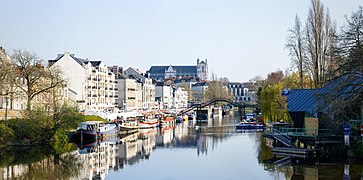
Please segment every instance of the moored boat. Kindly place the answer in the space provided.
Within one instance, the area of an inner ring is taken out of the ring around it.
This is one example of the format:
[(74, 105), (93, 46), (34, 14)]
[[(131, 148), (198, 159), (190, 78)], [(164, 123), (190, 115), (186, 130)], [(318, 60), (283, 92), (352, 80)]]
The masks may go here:
[(236, 125), (236, 129), (253, 129), (260, 130), (264, 130), (264, 125), (262, 124), (258, 124), (255, 122), (241, 122), (241, 123)]
[(160, 125), (163, 126), (171, 125), (175, 123), (175, 118), (171, 116), (168, 116), (164, 117), (164, 118), (160, 120)]
[(76, 134), (75, 135), (76, 140), (81, 140), (96, 141), (103, 138), (116, 135), (116, 134), (118, 130), (118, 126), (115, 124), (108, 124), (110, 123), (105, 124), (104, 122), (100, 121), (86, 121), (88, 122), (83, 122), (78, 125)]
[(159, 123), (157, 119), (152, 117), (145, 117), (141, 119), (140, 118), (138, 124), (139, 128), (154, 128), (159, 126)]
[(144, 118), (143, 117), (143, 115), (134, 113), (124, 113), (119, 115), (117, 123), (120, 125), (120, 130), (129, 130), (138, 129), (138, 119)]

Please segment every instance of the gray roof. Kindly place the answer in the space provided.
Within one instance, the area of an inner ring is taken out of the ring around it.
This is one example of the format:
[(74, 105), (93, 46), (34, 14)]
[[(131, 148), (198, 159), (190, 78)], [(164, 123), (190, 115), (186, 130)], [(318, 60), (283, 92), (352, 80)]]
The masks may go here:
[[(197, 66), (172, 66), (172, 67), (176, 72), (177, 73), (197, 73)], [(165, 73), (165, 72), (168, 68), (170, 66), (151, 66), (150, 70), (148, 72), (152, 74), (156, 73), (161, 74)]]
[[(91, 61), (87, 59), (84, 59), (76, 57), (75, 56), (74, 54), (70, 54), (70, 55), (76, 62), (82, 66), (83, 66), (90, 62), (93, 65), (91, 66), (98, 67), (100, 65), (101, 61)], [(64, 57), (64, 54), (58, 54), (57, 58), (53, 60), (48, 60), (48, 63), (51, 65), (58, 61), (59, 60)]]

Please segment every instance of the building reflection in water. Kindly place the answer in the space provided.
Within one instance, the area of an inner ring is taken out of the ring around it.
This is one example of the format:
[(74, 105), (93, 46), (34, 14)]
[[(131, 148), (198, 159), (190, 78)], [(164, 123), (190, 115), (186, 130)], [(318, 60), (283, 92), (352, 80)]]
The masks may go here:
[[(80, 177), (76, 178), (87, 179), (97, 178), (104, 179), (110, 170), (116, 171), (120, 171), (127, 165), (131, 166), (139, 163), (144, 160), (148, 160), (153, 152), (156, 148), (195, 148), (197, 152), (197, 155), (203, 154), (207, 155), (209, 142), (211, 142), (213, 147), (223, 139), (230, 136), (228, 133), (219, 133), (222, 132), (231, 132), (227, 129), (232, 127), (224, 126), (220, 126), (219, 128), (213, 127), (213, 124), (204, 128), (198, 130), (193, 126), (191, 121), (188, 126), (187, 122), (183, 124), (178, 124), (175, 126), (168, 126), (156, 129), (140, 129), (138, 133), (133, 134), (123, 137), (120, 139), (113, 139), (96, 143), (92, 146), (83, 148), (78, 150), (80, 154), (79, 162), (83, 162), (83, 166)], [(216, 123), (220, 123), (218, 120)], [(212, 133), (214, 132), (220, 132), (218, 133)]]

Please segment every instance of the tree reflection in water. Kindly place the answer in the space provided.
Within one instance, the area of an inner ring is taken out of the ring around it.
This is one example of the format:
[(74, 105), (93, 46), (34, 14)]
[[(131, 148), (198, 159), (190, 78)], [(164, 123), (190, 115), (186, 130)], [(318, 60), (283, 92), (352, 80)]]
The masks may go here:
[[(76, 151), (64, 153), (60, 155), (53, 152), (60, 150), (55, 150), (50, 147), (38, 146), (32, 146), (30, 147), (8, 147), (0, 151), (0, 179), (68, 179), (72, 177), (77, 177), (80, 171), (80, 164), (77, 158), (77, 154), (73, 153)], [(72, 149), (75, 150), (74, 145)]]

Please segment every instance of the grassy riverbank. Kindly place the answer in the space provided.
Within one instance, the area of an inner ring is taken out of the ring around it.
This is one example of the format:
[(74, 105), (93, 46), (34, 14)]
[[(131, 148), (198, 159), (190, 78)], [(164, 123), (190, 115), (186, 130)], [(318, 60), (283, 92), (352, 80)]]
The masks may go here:
[(67, 131), (76, 129), (77, 125), (81, 122), (94, 120), (101, 121), (107, 121), (97, 116), (86, 116), (79, 113), (77, 109), (70, 107), (64, 107), (56, 114), (54, 114), (47, 112), (39, 110), (28, 112), (24, 112), (23, 118), (15, 118), (7, 120), (0, 121), (0, 149), (9, 146), (22, 146), (45, 145), (51, 145), (55, 150), (60, 149), (64, 149), (69, 140), (67, 135)]

